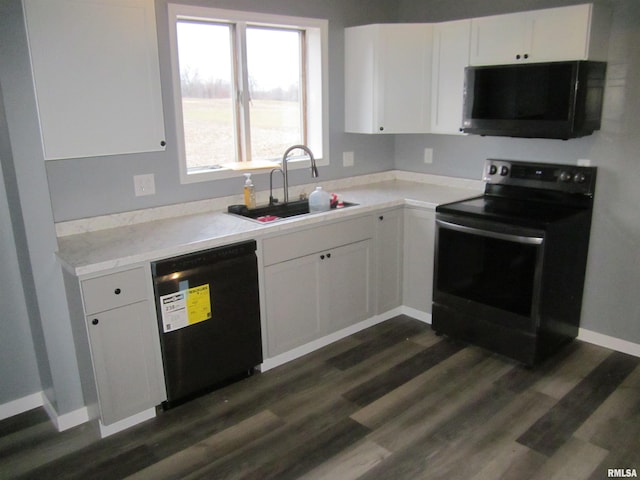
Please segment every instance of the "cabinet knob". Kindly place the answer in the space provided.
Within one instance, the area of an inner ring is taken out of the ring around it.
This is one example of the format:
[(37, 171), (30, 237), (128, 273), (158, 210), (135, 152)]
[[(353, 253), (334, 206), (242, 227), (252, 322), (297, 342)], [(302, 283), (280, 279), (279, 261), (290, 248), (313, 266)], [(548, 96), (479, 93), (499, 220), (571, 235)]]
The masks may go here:
[(114, 291), (115, 296), (116, 295), (120, 295), (121, 294), (121, 290), (120, 288), (116, 288)]
[(529, 57), (529, 55), (528, 54), (524, 54), (524, 59), (528, 59)]
[(519, 54), (517, 54), (516, 57), (517, 60), (521, 59), (521, 55)]
[(94, 318), (91, 323), (94, 325), (98, 325), (99, 321), (97, 318)]
[(380, 221), (384, 220), (384, 216), (382, 215), (381, 215), (378, 217)]
[(331, 253), (328, 253), (327, 256), (327, 258), (331, 258)]
[(160, 146), (165, 147), (166, 145), (166, 141), (162, 140), (160, 143)]
[(380, 127), (379, 128), (380, 131), (384, 131), (384, 127), (382, 126)]
[(322, 255), (320, 255), (320, 259), (323, 260), (324, 260), (325, 256), (324, 254)]

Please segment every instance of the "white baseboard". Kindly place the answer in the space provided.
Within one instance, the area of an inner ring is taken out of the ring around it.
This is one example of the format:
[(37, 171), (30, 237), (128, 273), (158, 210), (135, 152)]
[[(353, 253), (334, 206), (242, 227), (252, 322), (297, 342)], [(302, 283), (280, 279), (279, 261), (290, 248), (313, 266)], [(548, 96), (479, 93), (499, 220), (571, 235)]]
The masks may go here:
[(377, 315), (341, 330), (288, 351), (270, 358), (265, 359), (258, 369), (262, 372), (264, 372), (284, 364), (301, 357), (341, 339), (389, 319), (399, 313), (392, 314), (400, 309), (394, 309), (381, 315)]
[(604, 347), (624, 353), (638, 357), (640, 357), (640, 344), (634, 343), (632, 342), (585, 329), (581, 328), (580, 327), (577, 339), (582, 341)]
[(61, 432), (82, 424), (88, 422), (90, 419), (88, 409), (86, 406), (65, 414), (60, 415), (49, 401), (46, 395), (42, 394), (43, 406), (49, 417), (56, 427), (59, 432)]
[(43, 395), (41, 391), (23, 397), (0, 405), (0, 420), (2, 420), (25, 412), (35, 408), (43, 406)]
[(400, 314), (401, 313), (428, 324), (432, 324), (432, 317), (431, 313), (424, 312), (411, 307), (406, 306), (399, 307)]
[(100, 421), (99, 422), (100, 433), (102, 438), (112, 435), (126, 429), (150, 419), (155, 418), (156, 414), (156, 409), (154, 407), (141, 412), (106, 426)]

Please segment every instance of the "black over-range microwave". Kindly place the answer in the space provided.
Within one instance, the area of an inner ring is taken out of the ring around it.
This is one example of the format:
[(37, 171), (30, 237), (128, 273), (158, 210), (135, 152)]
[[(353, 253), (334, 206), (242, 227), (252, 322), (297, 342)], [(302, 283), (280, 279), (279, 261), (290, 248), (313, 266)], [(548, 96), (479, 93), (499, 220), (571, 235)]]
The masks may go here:
[(569, 139), (591, 134), (600, 128), (605, 79), (606, 63), (586, 61), (559, 62), (488, 66), (472, 66), (465, 69), (464, 105), (462, 132), (474, 134), (496, 136)]

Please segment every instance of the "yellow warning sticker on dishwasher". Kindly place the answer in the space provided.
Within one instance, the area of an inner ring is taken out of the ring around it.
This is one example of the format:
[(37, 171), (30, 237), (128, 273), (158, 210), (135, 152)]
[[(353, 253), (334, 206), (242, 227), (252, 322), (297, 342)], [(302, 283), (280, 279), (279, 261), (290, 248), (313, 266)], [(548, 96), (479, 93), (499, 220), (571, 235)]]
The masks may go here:
[(163, 330), (165, 333), (177, 330), (212, 318), (211, 310), (210, 291), (209, 284), (206, 284), (165, 295), (160, 297), (160, 302)]
[(201, 322), (211, 318), (211, 308), (209, 284), (199, 286), (188, 289), (187, 302), (187, 313), (189, 326), (190, 325)]

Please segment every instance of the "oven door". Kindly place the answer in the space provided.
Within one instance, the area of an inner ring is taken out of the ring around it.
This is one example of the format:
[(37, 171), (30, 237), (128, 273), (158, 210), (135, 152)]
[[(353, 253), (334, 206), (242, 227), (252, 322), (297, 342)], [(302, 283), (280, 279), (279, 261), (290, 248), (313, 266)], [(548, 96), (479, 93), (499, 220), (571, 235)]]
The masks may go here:
[[(544, 231), (470, 217), (437, 213), (436, 218), (436, 240), (433, 327), (437, 332), (465, 337), (469, 340), (486, 335), (502, 335), (509, 331), (514, 330), (526, 335), (534, 334), (539, 325), (539, 307), (545, 238)], [(490, 332), (482, 332), (483, 325), (487, 325)]]

